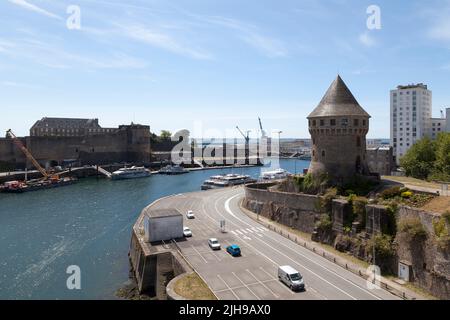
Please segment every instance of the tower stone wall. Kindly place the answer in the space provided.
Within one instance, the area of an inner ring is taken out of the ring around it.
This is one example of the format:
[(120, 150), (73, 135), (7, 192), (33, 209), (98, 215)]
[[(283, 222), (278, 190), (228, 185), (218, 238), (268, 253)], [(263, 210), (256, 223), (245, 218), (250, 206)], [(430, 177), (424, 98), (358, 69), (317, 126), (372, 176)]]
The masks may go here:
[(364, 175), (369, 173), (366, 154), (366, 136), (368, 132), (370, 115), (364, 111), (340, 77), (338, 77), (332, 84), (317, 108), (308, 116), (309, 131), (312, 138), (312, 159), (309, 172), (314, 176), (318, 176), (326, 174), (333, 183), (344, 183), (350, 181), (355, 175), (360, 174)]

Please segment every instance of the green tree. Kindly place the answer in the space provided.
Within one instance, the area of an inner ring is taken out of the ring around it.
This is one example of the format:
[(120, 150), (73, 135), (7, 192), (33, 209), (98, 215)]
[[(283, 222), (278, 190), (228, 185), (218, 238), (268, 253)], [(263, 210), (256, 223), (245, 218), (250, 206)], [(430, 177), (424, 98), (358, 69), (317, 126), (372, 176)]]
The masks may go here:
[(160, 135), (161, 139), (166, 140), (170, 140), (172, 136), (172, 133), (170, 131), (166, 130), (161, 130), (161, 131)]
[(436, 158), (435, 145), (429, 138), (425, 137), (414, 144), (400, 160), (401, 166), (405, 169), (406, 175), (421, 179), (426, 179), (430, 174), (433, 170)]
[(433, 175), (433, 179), (439, 180), (450, 181), (450, 133), (440, 133), (435, 142), (436, 157)]

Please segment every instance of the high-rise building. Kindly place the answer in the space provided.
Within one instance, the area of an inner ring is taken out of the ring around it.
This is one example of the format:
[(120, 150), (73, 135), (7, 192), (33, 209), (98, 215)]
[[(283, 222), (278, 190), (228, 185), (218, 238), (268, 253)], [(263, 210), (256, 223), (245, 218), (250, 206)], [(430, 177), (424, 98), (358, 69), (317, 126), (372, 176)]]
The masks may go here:
[(403, 86), (398, 86), (396, 90), (392, 90), (390, 94), (390, 110), (391, 122), (390, 135), (391, 143), (397, 164), (399, 164), (400, 159), (416, 141), (421, 139), (426, 136), (430, 136), (432, 131), (432, 123), (437, 123), (432, 120), (432, 92), (428, 90), (427, 85), (421, 84), (415, 84)]

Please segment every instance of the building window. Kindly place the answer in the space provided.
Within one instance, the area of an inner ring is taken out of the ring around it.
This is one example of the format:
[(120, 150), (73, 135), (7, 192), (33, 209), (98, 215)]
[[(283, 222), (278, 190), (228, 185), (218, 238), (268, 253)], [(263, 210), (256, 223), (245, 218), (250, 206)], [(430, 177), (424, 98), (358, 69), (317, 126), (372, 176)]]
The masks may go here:
[(325, 150), (322, 150), (322, 156), (324, 159), (325, 155)]
[(316, 120), (313, 120), (313, 125), (315, 128), (316, 124)]
[(325, 121), (323, 120), (324, 119), (320, 120), (320, 126), (324, 126), (325, 125)]
[(336, 126), (336, 119), (331, 119), (330, 122), (331, 127), (332, 126)]
[(359, 136), (357, 136), (357, 140), (356, 143), (357, 147), (361, 147), (361, 137)]
[(348, 124), (348, 119), (344, 118), (345, 119), (341, 119), (341, 125), (343, 126), (347, 126)]
[(354, 126), (358, 126), (359, 124), (359, 119), (354, 119)]
[(363, 120), (362, 122), (363, 126), (366, 126), (366, 120)]

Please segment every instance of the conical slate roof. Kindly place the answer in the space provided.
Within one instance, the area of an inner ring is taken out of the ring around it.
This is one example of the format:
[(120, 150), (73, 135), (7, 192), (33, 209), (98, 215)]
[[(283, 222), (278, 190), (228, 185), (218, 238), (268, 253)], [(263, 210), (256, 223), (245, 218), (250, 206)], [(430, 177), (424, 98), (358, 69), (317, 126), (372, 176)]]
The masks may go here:
[(340, 116), (358, 116), (371, 117), (359, 104), (340, 76), (338, 75), (319, 104), (308, 117), (309, 118), (317, 117)]

